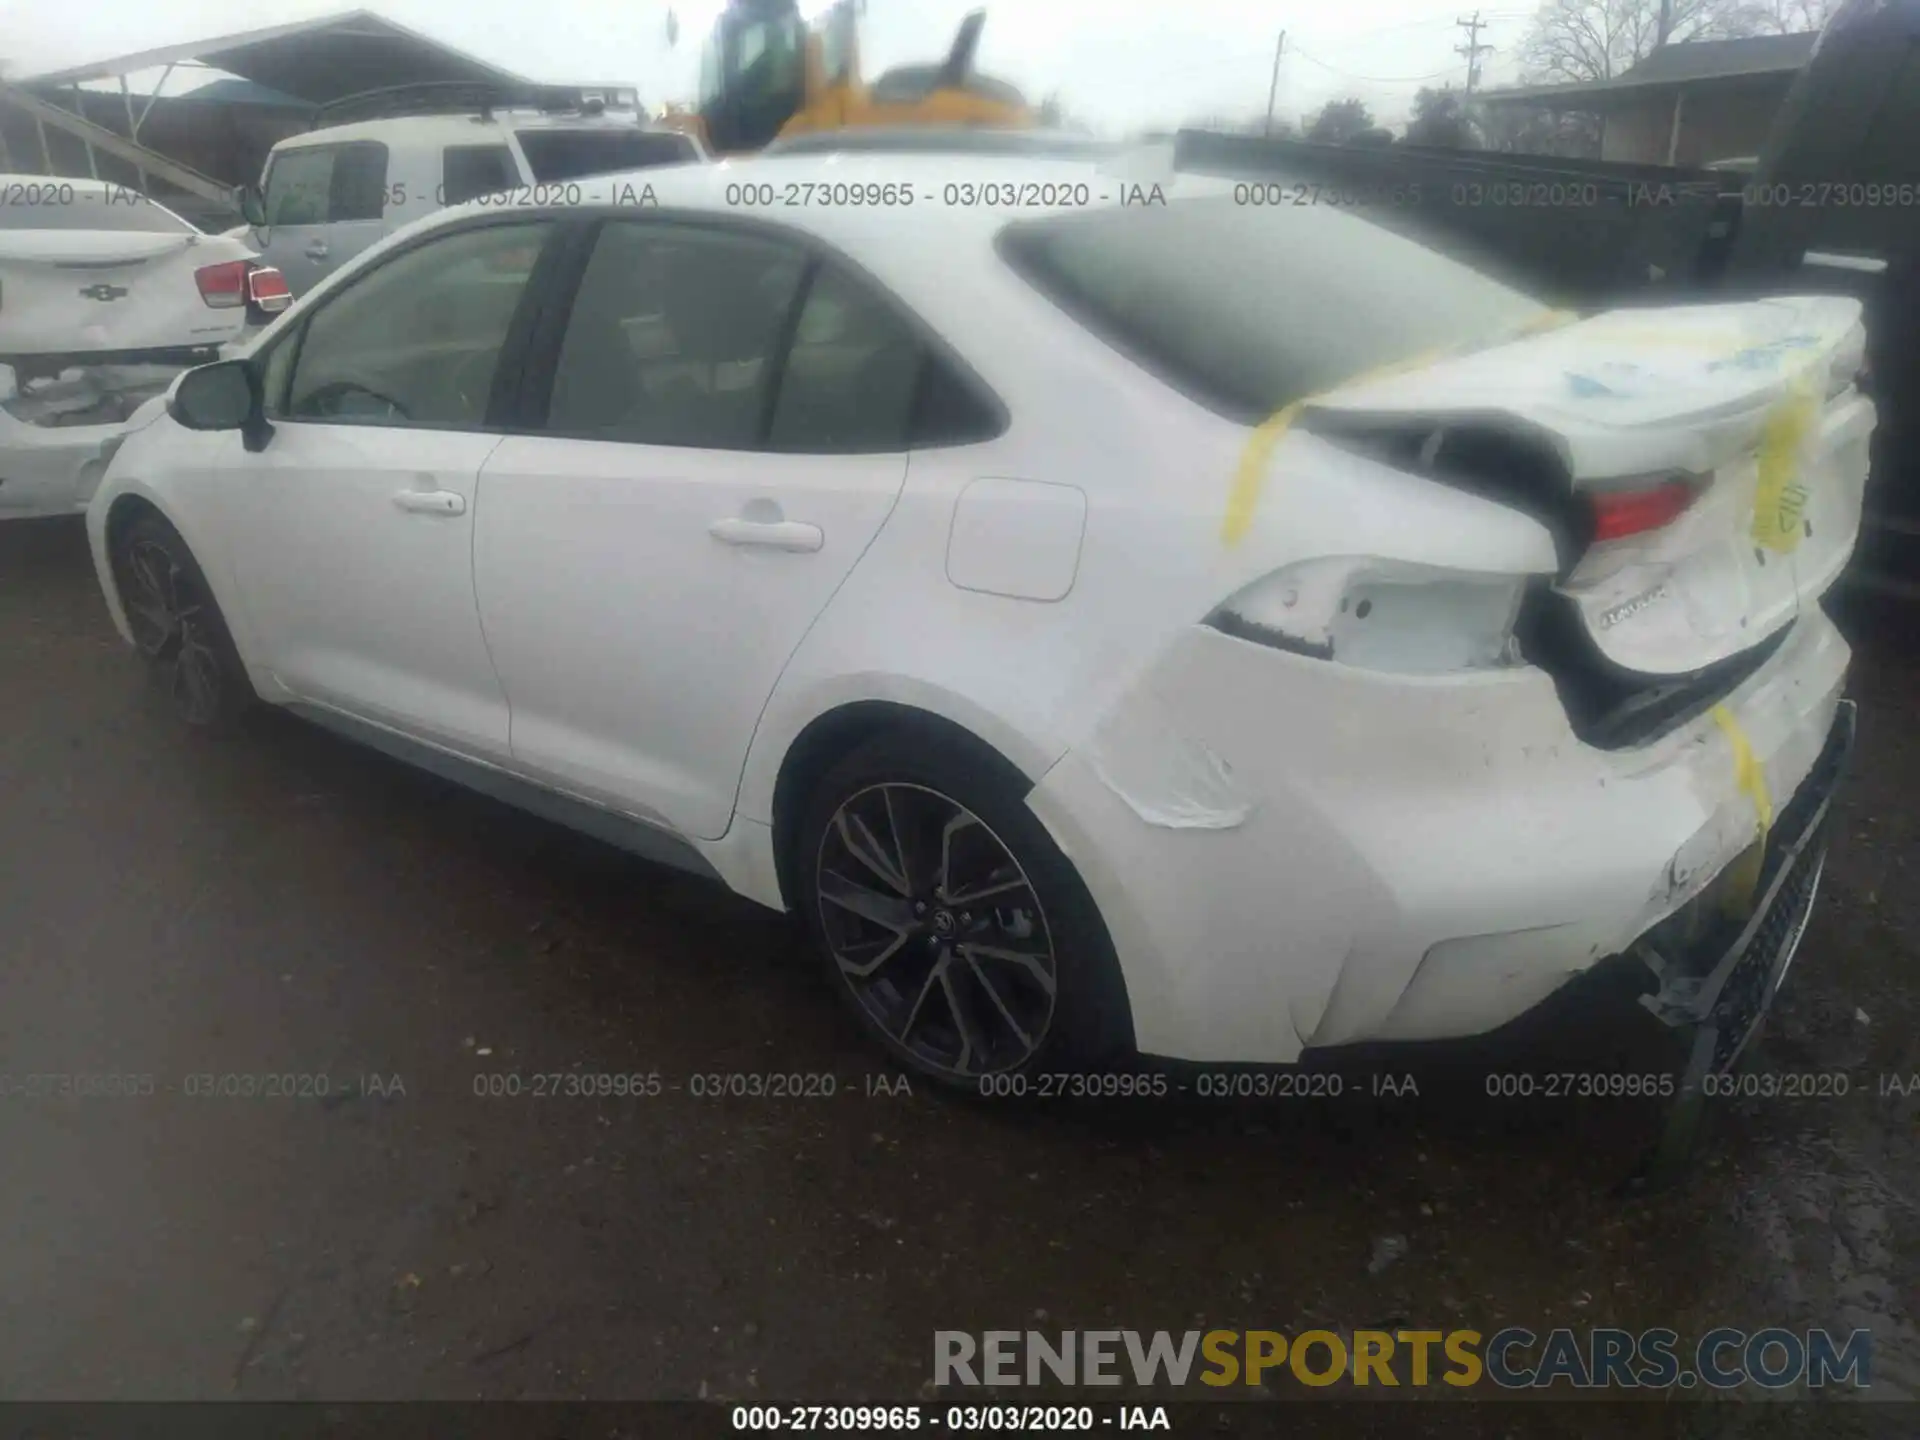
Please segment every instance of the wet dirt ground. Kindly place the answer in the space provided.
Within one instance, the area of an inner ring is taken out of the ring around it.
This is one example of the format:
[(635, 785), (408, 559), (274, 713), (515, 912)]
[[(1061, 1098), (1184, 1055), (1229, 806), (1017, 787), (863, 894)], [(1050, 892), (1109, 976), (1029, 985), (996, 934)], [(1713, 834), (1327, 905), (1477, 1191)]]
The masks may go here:
[[(184, 733), (107, 620), (75, 522), (0, 526), (0, 1073), (147, 1076), (134, 1097), (0, 1098), (0, 1396), (13, 1399), (925, 1398), (936, 1329), (1475, 1327), (1871, 1328), (1875, 1397), (1920, 1397), (1920, 1092), (1920, 1055), (1913, 981), (1920, 945), (1920, 625), (1913, 610), (1854, 613), (1862, 738), (1818, 912), (1754, 1069), (1845, 1074), (1845, 1096), (1722, 1102), (1700, 1163), (1676, 1190), (1636, 1199), (1614, 1193), (1657, 1118), (1635, 1101), (1497, 1103), (1477, 1095), (1487, 1060), (1394, 1064), (1422, 1093), (1227, 1104), (1185, 1098), (1039, 1107), (911, 1093), (863, 1044), (782, 917), (466, 793), (279, 715), (221, 743)], [(1589, 1051), (1672, 1064), (1651, 1019), (1588, 1005), (1492, 1064), (1544, 1071)], [(607, 1099), (476, 1094), (503, 1075), (658, 1075), (659, 1094)], [(700, 1098), (697, 1075), (832, 1076), (832, 1096)], [(289, 1076), (293, 1097), (202, 1095), (226, 1076)], [(1760, 1407), (1696, 1406), (1724, 1433), (1758, 1433)]]

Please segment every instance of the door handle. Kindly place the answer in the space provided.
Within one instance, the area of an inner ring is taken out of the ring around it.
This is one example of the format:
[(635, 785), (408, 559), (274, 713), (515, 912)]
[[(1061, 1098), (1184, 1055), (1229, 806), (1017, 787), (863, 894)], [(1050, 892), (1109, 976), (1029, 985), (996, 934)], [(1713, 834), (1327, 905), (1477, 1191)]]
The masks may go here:
[(716, 521), (709, 528), (710, 535), (724, 543), (735, 546), (769, 548), (793, 552), (816, 552), (822, 548), (824, 541), (823, 531), (815, 525), (790, 521), (754, 521), (736, 517)]
[(323, 240), (313, 240), (308, 243), (304, 252), (305, 256), (310, 259), (319, 260), (327, 258), (329, 251), (328, 243)]
[(415, 513), (450, 516), (463, 515), (466, 510), (466, 501), (464, 496), (456, 492), (440, 490), (436, 491), (409, 491), (401, 491), (394, 495), (394, 503), (403, 510)]

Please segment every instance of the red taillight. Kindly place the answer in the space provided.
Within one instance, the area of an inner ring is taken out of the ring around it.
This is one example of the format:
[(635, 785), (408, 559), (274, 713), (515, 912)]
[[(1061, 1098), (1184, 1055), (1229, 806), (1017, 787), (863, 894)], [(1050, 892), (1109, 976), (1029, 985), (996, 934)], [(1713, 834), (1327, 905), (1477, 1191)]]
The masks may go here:
[(1590, 497), (1595, 521), (1594, 539), (1595, 543), (1624, 538), (1663, 528), (1684, 513), (1696, 497), (1697, 491), (1694, 485), (1683, 479), (1671, 479), (1650, 486), (1593, 492)]
[(247, 298), (252, 305), (266, 313), (278, 313), (290, 305), (292, 297), (283, 273), (273, 267), (256, 267), (251, 270), (247, 278)]
[(205, 304), (214, 308), (232, 308), (246, 304), (246, 288), (249, 262), (242, 260), (202, 267), (195, 271), (196, 283)]

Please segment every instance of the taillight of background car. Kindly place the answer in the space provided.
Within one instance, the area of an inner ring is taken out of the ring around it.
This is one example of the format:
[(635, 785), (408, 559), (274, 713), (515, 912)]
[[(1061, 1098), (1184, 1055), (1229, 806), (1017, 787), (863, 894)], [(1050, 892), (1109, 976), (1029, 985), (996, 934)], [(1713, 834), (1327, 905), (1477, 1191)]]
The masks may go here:
[(246, 283), (248, 304), (263, 318), (284, 311), (292, 302), (290, 289), (283, 274), (276, 268), (256, 265), (248, 273)]
[(213, 308), (234, 308), (244, 305), (247, 300), (247, 279), (251, 262), (240, 260), (201, 267), (195, 271), (195, 281), (205, 304)]

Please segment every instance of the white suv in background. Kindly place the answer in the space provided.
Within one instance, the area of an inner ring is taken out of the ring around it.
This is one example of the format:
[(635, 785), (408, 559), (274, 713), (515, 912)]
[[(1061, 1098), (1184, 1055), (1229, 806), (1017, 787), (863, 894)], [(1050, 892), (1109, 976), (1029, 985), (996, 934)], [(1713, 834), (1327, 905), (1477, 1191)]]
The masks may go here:
[(258, 193), (244, 197), (252, 242), (299, 296), (390, 232), (435, 211), (483, 196), (554, 187), (563, 204), (567, 185), (587, 176), (703, 160), (706, 154), (693, 137), (641, 121), (633, 92), (542, 88), (522, 93), (464, 84), (416, 85), (347, 98), (317, 112), (318, 129), (278, 142), (267, 159)]

